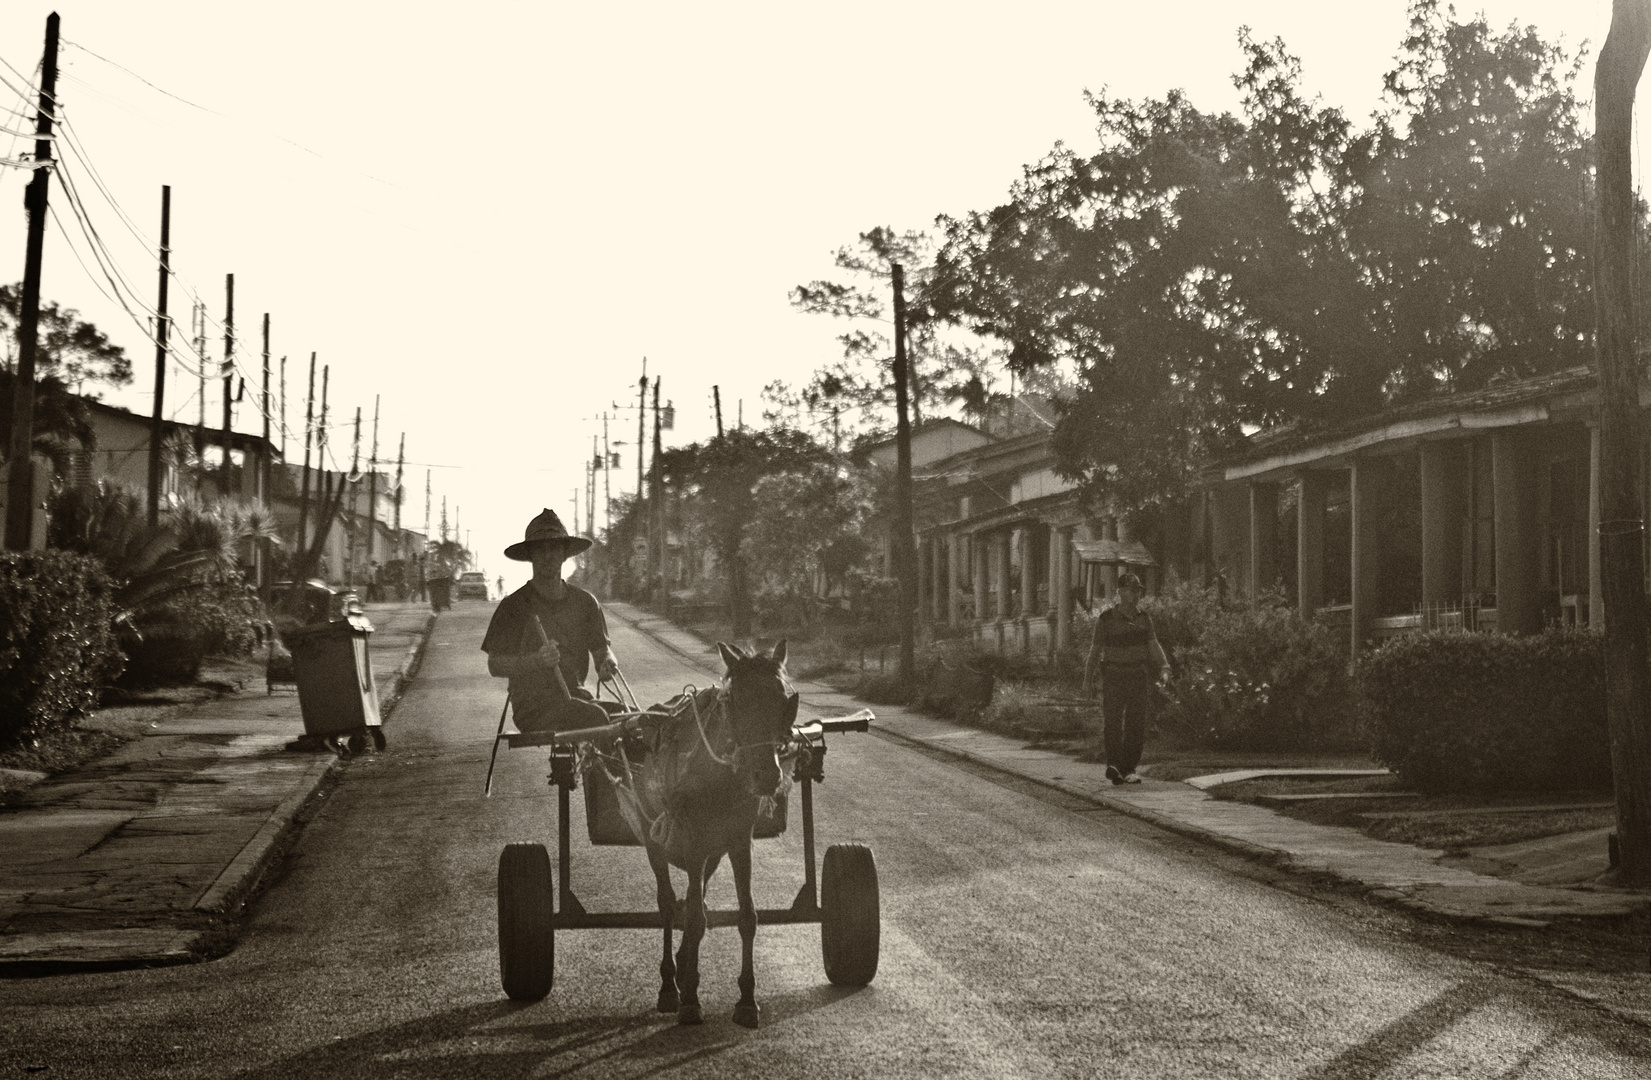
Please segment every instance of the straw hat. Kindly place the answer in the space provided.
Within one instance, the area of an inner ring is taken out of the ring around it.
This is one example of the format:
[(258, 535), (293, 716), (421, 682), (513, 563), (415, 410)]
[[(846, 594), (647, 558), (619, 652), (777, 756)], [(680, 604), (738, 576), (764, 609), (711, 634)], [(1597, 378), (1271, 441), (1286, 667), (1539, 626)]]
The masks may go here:
[(532, 545), (546, 541), (560, 541), (564, 546), (566, 558), (588, 549), (594, 541), (584, 537), (570, 535), (556, 513), (546, 508), (527, 525), (524, 540), (506, 548), (504, 553), (507, 558), (517, 561), (531, 561)]

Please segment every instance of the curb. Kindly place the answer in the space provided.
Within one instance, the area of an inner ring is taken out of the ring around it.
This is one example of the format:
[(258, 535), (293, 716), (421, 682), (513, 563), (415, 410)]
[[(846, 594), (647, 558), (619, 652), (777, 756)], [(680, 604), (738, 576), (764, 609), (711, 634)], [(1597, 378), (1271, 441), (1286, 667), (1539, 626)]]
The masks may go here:
[(193, 904), (194, 910), (214, 914), (228, 914), (255, 884), (265, 868), (276, 845), (293, 823), (301, 809), (328, 773), (341, 759), (331, 755), (313, 760), (301, 776), (293, 791), (277, 806), (256, 833)]
[[(1635, 917), (1612, 913), (1578, 913), (1539, 918), (1511, 915), (1469, 914), (1437, 906), (1402, 889), (1376, 884), (1336, 869), (1300, 866), (1291, 851), (1261, 845), (1211, 830), (1125, 801), (1109, 799), (1091, 790), (1026, 775), (979, 753), (901, 733), (888, 727), (874, 726), (870, 732), (889, 741), (969, 762), (1003, 776), (1012, 777), (1122, 815), (1302, 879), (1315, 879), (1358, 891), (1362, 896), (1412, 915), (1455, 924), (1529, 930), (1549, 928), (1558, 922), (1603, 921)], [(636, 621), (619, 616), (639, 632), (700, 667), (705, 664)], [(698, 635), (658, 615), (660, 620), (697, 639)], [(854, 694), (832, 688), (832, 692), (853, 698)]]
[[(316, 758), (304, 772), (292, 791), (275, 809), (253, 837), (195, 902), (194, 910), (216, 914), (230, 914), (255, 887), (278, 845), (292, 827), (303, 807), (318, 789), (325, 778), (344, 759), (331, 755)], [(392, 675), (392, 687), (380, 704), (381, 718), (387, 720), (404, 693), (407, 684), (416, 674), (437, 617), (432, 612), (426, 619), (424, 628)]]
[(1236, 855), (1282, 869), (1289, 869), (1291, 857), (1288, 852), (1217, 833), (1163, 814), (1128, 803), (1110, 800), (1091, 791), (1023, 774), (1007, 768), (984, 755), (903, 734), (885, 727), (874, 727), (871, 733), (889, 740), (971, 762), (999, 773), (1085, 801), (1098, 808), (1106, 809), (1144, 822), (1167, 831), (1217, 847)]
[[(222, 926), (203, 929), (162, 928), (18, 935), (5, 939), (6, 952), (0, 954), (0, 978), (69, 971), (106, 970), (204, 961), (221, 953), (209, 945), (223, 938)], [(326, 778), (344, 759), (328, 754), (309, 762), (288, 794), (216, 878), (194, 901), (190, 912), (232, 919), (257, 885), (283, 840), (290, 835), (300, 814)], [(381, 716), (387, 720), (419, 667), (437, 615), (428, 615), (424, 628), (392, 675), (390, 692), (380, 701)]]
[(380, 703), (380, 715), (382, 720), (388, 720), (404, 694), (408, 683), (415, 677), (421, 665), (423, 655), (438, 617), (433, 611), (427, 616), (424, 627), (415, 641), (407, 650), (402, 662), (391, 677), (392, 686), (387, 689)]

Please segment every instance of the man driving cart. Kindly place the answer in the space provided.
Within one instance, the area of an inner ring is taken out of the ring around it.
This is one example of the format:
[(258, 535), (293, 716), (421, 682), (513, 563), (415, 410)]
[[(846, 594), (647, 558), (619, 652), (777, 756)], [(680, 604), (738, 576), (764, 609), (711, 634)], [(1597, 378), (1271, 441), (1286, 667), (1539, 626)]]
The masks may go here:
[(593, 660), (599, 683), (616, 677), (618, 670), (601, 605), (592, 594), (562, 580), (562, 563), (591, 546), (591, 539), (569, 535), (555, 512), (547, 507), (527, 525), (524, 540), (504, 549), (506, 558), (532, 563), (533, 575), (529, 583), (500, 600), (481, 647), (487, 653), (489, 674), (509, 680), (509, 695), (517, 728), (524, 732), (573, 730), (608, 723), (608, 715), (583, 685)]

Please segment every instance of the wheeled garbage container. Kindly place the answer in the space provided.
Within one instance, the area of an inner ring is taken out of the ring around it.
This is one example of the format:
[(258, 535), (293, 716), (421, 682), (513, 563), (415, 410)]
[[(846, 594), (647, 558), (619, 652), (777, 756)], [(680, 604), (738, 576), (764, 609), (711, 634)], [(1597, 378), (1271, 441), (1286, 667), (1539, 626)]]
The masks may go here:
[(385, 745), (376, 689), (370, 663), (368, 637), (374, 630), (369, 620), (360, 612), (350, 612), (341, 619), (287, 630), (284, 639), (292, 654), (301, 711), (307, 736), (318, 737), (337, 750), (341, 737), (350, 752), (361, 752), (369, 737), (380, 750)]

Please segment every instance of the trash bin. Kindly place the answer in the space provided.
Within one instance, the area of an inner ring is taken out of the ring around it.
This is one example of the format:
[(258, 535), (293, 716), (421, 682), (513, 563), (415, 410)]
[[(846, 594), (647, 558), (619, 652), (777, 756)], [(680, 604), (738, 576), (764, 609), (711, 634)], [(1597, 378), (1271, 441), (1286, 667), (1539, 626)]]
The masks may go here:
[(347, 737), (350, 751), (364, 750), (366, 737), (371, 737), (378, 748), (385, 746), (377, 694), (370, 663), (368, 636), (374, 631), (369, 620), (360, 612), (350, 612), (341, 619), (292, 629), (282, 635), (292, 655), (306, 736), (318, 737), (335, 745), (338, 737)]

